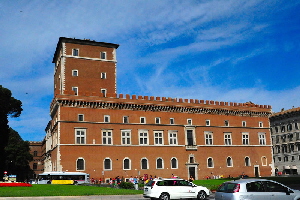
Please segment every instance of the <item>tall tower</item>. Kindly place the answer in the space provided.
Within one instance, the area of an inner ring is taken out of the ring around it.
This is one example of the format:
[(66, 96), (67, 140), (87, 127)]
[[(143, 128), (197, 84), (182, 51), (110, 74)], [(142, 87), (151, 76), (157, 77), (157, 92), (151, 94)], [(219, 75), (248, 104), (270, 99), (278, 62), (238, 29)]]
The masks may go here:
[(56, 49), (52, 62), (55, 63), (54, 82), (54, 94), (64, 94), (72, 92), (72, 94), (81, 96), (84, 95), (88, 96), (101, 93), (105, 96), (108, 94), (116, 94), (116, 49), (120, 46), (117, 44), (98, 42), (87, 39), (82, 40), (70, 38), (60, 37)]

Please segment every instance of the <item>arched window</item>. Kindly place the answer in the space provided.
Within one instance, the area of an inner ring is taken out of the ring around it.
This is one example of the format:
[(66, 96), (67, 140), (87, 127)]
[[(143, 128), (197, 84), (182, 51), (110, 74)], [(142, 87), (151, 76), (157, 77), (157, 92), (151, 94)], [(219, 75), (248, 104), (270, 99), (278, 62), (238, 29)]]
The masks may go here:
[(245, 166), (251, 166), (250, 159), (249, 157), (245, 157)]
[(76, 169), (79, 170), (85, 170), (85, 162), (83, 158), (78, 158), (76, 162)]
[(177, 169), (178, 167), (177, 159), (176, 158), (172, 158), (171, 161), (171, 169)]
[(131, 168), (131, 162), (129, 158), (125, 158), (123, 161), (123, 169), (126, 170), (130, 170)]
[(232, 159), (231, 157), (227, 157), (226, 163), (227, 161), (227, 167), (232, 167), (233, 166)]
[(110, 158), (106, 158), (105, 160), (104, 158), (104, 170), (112, 170), (112, 166), (111, 159)]
[(207, 165), (209, 168), (213, 168), (214, 166), (213, 159), (212, 158), (208, 158), (207, 161)]
[(145, 158), (144, 157), (141, 161), (141, 169), (148, 169), (148, 160)]
[(164, 168), (163, 165), (163, 159), (161, 158), (157, 158), (156, 163), (156, 168), (159, 169), (163, 169)]
[(262, 166), (267, 166), (267, 159), (264, 155), (261, 159), (262, 161)]

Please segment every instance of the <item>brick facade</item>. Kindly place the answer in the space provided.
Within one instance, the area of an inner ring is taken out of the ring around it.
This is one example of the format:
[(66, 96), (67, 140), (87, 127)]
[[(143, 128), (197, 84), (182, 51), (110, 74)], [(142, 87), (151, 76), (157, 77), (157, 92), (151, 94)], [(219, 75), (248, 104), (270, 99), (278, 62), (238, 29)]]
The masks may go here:
[(244, 173), (250, 176), (271, 176), (273, 169), (269, 123), (268, 117), (271, 113), (271, 106), (257, 105), (251, 102), (243, 103), (237, 103), (147, 96), (125, 95), (116, 93), (116, 44), (66, 38), (60, 38), (53, 60), (55, 64), (54, 87), (54, 97), (50, 107), (51, 120), (46, 129), (46, 146), (45, 171), (83, 171), (91, 174), (91, 177), (108, 179), (117, 176), (124, 177), (149, 175), (163, 177), (169, 177), (173, 174), (186, 179), (191, 175), (198, 179), (202, 179), (208, 176), (237, 176)]

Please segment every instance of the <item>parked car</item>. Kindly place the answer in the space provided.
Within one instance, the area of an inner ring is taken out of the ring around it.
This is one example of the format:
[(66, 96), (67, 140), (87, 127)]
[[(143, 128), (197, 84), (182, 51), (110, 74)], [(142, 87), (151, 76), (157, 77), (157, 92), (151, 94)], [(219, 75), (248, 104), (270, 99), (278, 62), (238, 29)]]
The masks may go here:
[(186, 180), (177, 178), (157, 178), (148, 182), (144, 187), (144, 192), (143, 197), (148, 198), (155, 199), (157, 198), (163, 200), (175, 199), (190, 198), (196, 198), (199, 200), (203, 200), (205, 199), (211, 194), (210, 190), (205, 187), (202, 186), (198, 186)]
[(218, 188), (215, 194), (215, 200), (238, 200), (242, 199), (249, 200), (300, 200), (300, 191), (292, 189), (282, 184), (275, 181), (264, 179), (242, 179), (238, 180), (225, 182)]

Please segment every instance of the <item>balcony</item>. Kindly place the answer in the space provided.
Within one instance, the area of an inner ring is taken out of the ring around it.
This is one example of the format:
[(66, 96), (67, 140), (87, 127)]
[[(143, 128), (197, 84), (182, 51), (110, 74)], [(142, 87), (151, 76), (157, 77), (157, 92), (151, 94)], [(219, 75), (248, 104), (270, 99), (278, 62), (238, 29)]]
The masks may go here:
[(186, 145), (186, 150), (189, 151), (197, 151), (197, 145)]

